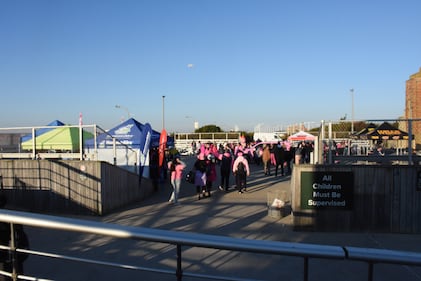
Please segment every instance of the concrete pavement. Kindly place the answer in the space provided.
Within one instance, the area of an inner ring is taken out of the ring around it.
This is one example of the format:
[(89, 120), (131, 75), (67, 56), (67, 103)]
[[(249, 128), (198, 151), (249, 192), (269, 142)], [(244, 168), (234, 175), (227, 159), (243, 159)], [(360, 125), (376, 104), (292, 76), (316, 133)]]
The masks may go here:
[[(214, 186), (212, 196), (198, 201), (195, 192), (195, 186), (183, 181), (179, 205), (168, 204), (171, 191), (170, 182), (163, 182), (157, 192), (142, 202), (104, 217), (87, 217), (86, 219), (118, 224), (218, 235), (241, 238), (331, 245), (379, 248), (421, 252), (421, 235), (411, 235), (368, 233), (326, 233), (298, 231), (293, 231), (291, 214), (280, 218), (268, 216), (267, 205), (267, 193), (280, 192), (290, 198), (290, 177), (264, 176), (262, 167), (251, 164), (252, 173), (248, 180), (248, 192), (241, 194), (235, 191), (223, 192), (218, 190), (219, 181)], [(175, 252), (172, 246), (139, 242), (123, 241), (89, 235), (29, 228), (31, 247), (44, 250), (58, 249), (62, 254), (80, 255), (79, 250), (88, 258), (108, 259), (129, 264), (149, 265), (172, 269), (175, 261)], [(239, 277), (266, 280), (302, 280), (303, 259), (292, 257), (278, 257), (193, 248), (183, 252), (183, 264), (185, 271), (210, 274), (226, 274)], [(61, 280), (176, 280), (174, 276), (141, 273), (128, 270), (113, 270), (99, 266), (86, 266), (71, 262), (58, 262), (43, 258), (30, 257), (26, 265), (28, 274), (36, 274), (40, 277)], [(367, 280), (367, 267), (364, 263), (310, 259), (310, 280)], [(421, 268), (401, 266), (377, 265), (375, 269), (375, 280), (421, 280)], [(188, 165), (187, 172), (193, 164), (193, 158), (185, 158)], [(193, 278), (186, 278), (182, 280), (201, 280)]]

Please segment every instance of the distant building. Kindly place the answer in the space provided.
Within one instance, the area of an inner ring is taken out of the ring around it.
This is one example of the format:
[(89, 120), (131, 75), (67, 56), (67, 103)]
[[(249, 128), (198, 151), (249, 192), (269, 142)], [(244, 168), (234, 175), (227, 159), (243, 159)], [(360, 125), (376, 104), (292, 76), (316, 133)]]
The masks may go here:
[[(409, 80), (406, 81), (406, 89), (405, 110), (405, 119), (421, 119), (421, 67), (420, 71), (410, 76)], [(417, 148), (421, 145), (421, 121), (413, 122), (412, 133), (414, 134)]]
[(20, 133), (0, 133), (0, 153), (20, 152), (19, 147), (20, 147), (20, 143), (21, 137), (25, 134)]

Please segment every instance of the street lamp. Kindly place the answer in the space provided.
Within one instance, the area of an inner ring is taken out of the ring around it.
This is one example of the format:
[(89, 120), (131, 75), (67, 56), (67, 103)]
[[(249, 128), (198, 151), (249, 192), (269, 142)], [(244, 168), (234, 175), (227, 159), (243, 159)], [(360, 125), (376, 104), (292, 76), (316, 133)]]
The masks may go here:
[(166, 128), (165, 127), (165, 112), (164, 103), (165, 97), (163, 94), (162, 99), (162, 129)]
[(350, 89), (350, 91), (352, 102), (352, 106), (351, 127), (351, 132), (353, 135), (354, 131), (354, 89), (352, 89), (354, 88)]
[(129, 111), (128, 108), (120, 105), (115, 105), (115, 108), (122, 109), (126, 111), (127, 113), (127, 117), (129, 120), (131, 116)]

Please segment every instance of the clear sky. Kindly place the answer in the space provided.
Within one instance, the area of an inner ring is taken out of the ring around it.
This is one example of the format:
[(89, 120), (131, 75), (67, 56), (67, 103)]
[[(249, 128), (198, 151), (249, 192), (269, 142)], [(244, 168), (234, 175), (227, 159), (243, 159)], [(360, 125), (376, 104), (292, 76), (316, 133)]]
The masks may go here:
[(192, 131), (194, 120), (200, 125), (215, 124), (226, 130), (235, 129), (251, 131), (260, 123), (265, 127), (285, 127), (289, 124), (338, 120), (345, 115), (351, 120), (353, 99), (355, 119), (393, 119), (403, 115), (405, 103), (405, 83), (409, 76), (419, 71), (421, 66), (421, 0), (352, 0), (301, 0), (100, 0), (0, 0), (0, 92), (1, 96), (0, 127), (29, 126), (45, 125), (56, 119), (68, 124), (78, 124), (80, 111), (85, 124), (96, 124), (105, 129), (114, 127), (129, 114), (142, 123), (149, 122), (156, 131), (162, 128), (163, 104), (165, 109), (165, 126), (168, 131)]

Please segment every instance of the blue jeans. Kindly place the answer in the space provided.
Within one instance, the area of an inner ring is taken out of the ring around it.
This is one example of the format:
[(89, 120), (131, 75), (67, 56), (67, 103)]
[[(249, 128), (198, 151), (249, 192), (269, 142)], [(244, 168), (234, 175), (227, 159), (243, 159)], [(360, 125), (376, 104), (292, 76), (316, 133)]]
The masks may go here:
[(171, 179), (171, 184), (173, 188), (173, 191), (169, 200), (169, 201), (173, 201), (175, 203), (179, 202), (178, 201), (179, 193), (180, 191), (181, 179)]

